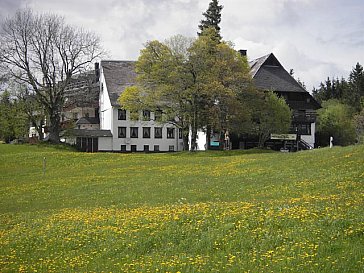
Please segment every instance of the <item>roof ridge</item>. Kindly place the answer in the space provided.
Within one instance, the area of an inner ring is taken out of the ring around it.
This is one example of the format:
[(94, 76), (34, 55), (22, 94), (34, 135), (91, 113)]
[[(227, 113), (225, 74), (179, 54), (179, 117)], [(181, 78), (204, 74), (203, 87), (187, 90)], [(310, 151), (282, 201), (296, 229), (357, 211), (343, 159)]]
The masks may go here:
[(270, 53), (265, 55), (264, 55), (260, 57), (250, 60), (249, 62), (253, 62), (257, 61), (261, 59), (266, 59), (272, 54), (274, 53)]
[(137, 61), (133, 60), (102, 60), (99, 62), (127, 62), (134, 63)]

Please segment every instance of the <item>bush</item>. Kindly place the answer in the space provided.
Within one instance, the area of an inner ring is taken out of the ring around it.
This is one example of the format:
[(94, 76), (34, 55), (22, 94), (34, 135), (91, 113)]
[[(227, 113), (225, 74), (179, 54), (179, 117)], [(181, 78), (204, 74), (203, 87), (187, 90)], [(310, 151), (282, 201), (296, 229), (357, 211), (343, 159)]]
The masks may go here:
[(349, 106), (345, 104), (341, 103), (337, 100), (329, 100), (322, 103), (323, 108), (318, 111), (317, 130), (316, 139), (317, 145), (322, 146), (328, 146), (331, 135), (333, 138), (333, 144), (343, 146), (354, 144), (356, 140), (356, 135), (354, 123), (352, 119), (353, 113), (353, 109)]

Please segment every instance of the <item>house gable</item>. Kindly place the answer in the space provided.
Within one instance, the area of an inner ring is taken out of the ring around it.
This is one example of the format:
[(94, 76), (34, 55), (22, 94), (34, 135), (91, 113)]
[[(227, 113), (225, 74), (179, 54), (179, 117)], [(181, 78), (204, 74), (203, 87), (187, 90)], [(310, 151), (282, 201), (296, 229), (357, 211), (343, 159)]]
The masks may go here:
[(127, 87), (131, 86), (135, 84), (136, 75), (135, 70), (135, 61), (101, 61), (101, 65), (106, 85), (107, 85), (107, 90), (111, 104), (114, 108), (119, 106), (118, 99), (120, 95), (125, 89)]
[(270, 90), (285, 98), (288, 105), (293, 109), (318, 109), (321, 107), (314, 98), (287, 72), (272, 52), (271, 53), (260, 58), (251, 61), (249, 64), (251, 68), (251, 73), (255, 84), (258, 89), (266, 90)]
[(270, 90), (280, 92), (307, 92), (284, 68), (272, 53), (261, 58), (254, 60), (250, 62), (252, 73), (253, 78), (256, 85), (259, 89)]

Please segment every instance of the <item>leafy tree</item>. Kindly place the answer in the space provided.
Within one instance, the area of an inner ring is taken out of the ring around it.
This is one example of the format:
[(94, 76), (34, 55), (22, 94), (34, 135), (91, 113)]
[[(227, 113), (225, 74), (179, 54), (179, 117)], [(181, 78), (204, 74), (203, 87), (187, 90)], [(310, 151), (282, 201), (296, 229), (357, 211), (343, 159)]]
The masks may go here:
[(234, 50), (229, 43), (216, 41), (216, 29), (208, 28), (198, 39), (194, 41), (178, 36), (164, 43), (156, 41), (148, 42), (146, 48), (142, 50), (136, 65), (137, 79), (137, 86), (126, 89), (121, 96), (119, 101), (121, 105), (130, 110), (137, 110), (143, 107), (148, 107), (153, 110), (162, 109), (166, 119), (183, 129), (184, 147), (188, 147), (188, 137), (189, 127), (191, 131), (191, 146), (193, 150), (196, 145), (197, 130), (204, 128), (213, 128), (220, 131), (228, 130), (232, 125), (232, 120), (244, 119), (244, 112), (238, 94), (248, 88), (251, 82), (247, 60)]
[(291, 111), (289, 107), (283, 98), (279, 98), (277, 95), (272, 92), (265, 93), (261, 93), (262, 98), (257, 97), (253, 106), (253, 120), (255, 124), (253, 128), (253, 133), (258, 136), (258, 146), (263, 148), (265, 143), (269, 138), (272, 133), (288, 133), (291, 122)]
[(216, 31), (214, 28), (208, 28), (190, 48), (190, 54), (189, 63), (194, 80), (195, 92), (197, 99), (193, 106), (198, 118), (197, 127), (192, 126), (192, 138), (194, 135), (194, 130), (201, 128), (205, 128), (207, 133), (207, 144), (210, 143), (210, 132), (213, 131), (221, 134), (236, 128), (236, 124), (242, 124), (248, 119), (248, 115), (245, 101), (242, 100), (240, 95), (252, 87), (247, 59), (236, 52), (228, 42), (222, 41), (220, 42), (215, 39)]
[(357, 142), (361, 144), (364, 143), (364, 108), (362, 111), (354, 116), (354, 122), (357, 138)]
[(0, 45), (0, 62), (6, 65), (11, 75), (19, 80), (32, 87), (32, 91), (36, 94), (36, 98), (46, 111), (50, 135), (49, 140), (53, 142), (59, 142), (59, 138), (61, 117), (61, 112), (64, 101), (64, 92), (73, 74), (84, 71), (97, 58), (101, 56), (103, 52), (101, 49), (99, 38), (92, 33), (72, 27), (66, 24), (63, 18), (53, 14), (37, 14), (27, 8), (26, 10), (19, 11), (11, 18), (6, 19), (1, 26)]
[(143, 109), (148, 109), (154, 111), (163, 111), (162, 122), (170, 122), (183, 129), (183, 135), (184, 149), (188, 149), (188, 136), (190, 120), (189, 112), (191, 103), (190, 98), (191, 89), (190, 91), (191, 82), (190, 75), (186, 65), (188, 58), (188, 50), (193, 40), (178, 35), (168, 40), (164, 43), (157, 41), (152, 41), (147, 43), (136, 63), (137, 81), (137, 86), (127, 88), (122, 94), (119, 100), (120, 105), (132, 112), (136, 112)]
[(4, 141), (8, 143), (13, 140), (19, 138), (23, 137), (27, 134), (28, 124), (28, 120), (24, 113), (22, 107), (24, 106), (20, 102), (12, 98), (9, 91), (6, 91), (1, 94), (0, 99), (0, 138), (4, 140)]
[(200, 21), (200, 25), (198, 26), (201, 32), (198, 33), (199, 37), (206, 29), (213, 27), (216, 31), (216, 33), (214, 37), (215, 38), (216, 38), (219, 42), (222, 38), (220, 34), (220, 27), (219, 25), (221, 21), (221, 13), (223, 6), (218, 4), (218, 0), (212, 0), (209, 4), (207, 11), (203, 13), (204, 19)]
[(18, 102), (22, 105), (21, 109), (23, 113), (27, 118), (31, 126), (34, 127), (38, 134), (39, 140), (43, 140), (43, 135), (44, 123), (46, 116), (43, 106), (39, 102), (36, 97), (36, 95), (32, 91), (30, 87), (22, 83), (13, 82), (11, 86), (12, 86), (13, 92), (16, 97)]
[(344, 146), (349, 145), (355, 143), (356, 134), (354, 124), (352, 120), (353, 110), (351, 107), (342, 103), (337, 100), (329, 100), (322, 103), (322, 108), (318, 110), (317, 129), (317, 141), (318, 145), (322, 146), (326, 146), (329, 144), (329, 140), (331, 136), (334, 138), (334, 144)]

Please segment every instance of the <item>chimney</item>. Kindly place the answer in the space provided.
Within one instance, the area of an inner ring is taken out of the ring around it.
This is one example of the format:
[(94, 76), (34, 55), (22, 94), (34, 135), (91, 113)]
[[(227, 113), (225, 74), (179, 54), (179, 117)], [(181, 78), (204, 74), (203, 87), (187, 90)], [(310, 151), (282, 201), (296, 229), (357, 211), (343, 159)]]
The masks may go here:
[(100, 73), (99, 64), (97, 61), (95, 64), (95, 70), (96, 82), (99, 82)]
[(247, 56), (247, 50), (241, 49), (237, 51), (242, 55), (240, 56)]

